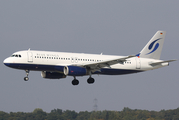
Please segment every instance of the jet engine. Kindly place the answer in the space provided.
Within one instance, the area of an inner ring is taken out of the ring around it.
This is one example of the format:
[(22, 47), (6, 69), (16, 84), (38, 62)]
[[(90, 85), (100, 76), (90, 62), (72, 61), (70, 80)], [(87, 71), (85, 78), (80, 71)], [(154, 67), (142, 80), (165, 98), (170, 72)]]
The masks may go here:
[(54, 79), (66, 78), (66, 75), (65, 75), (61, 73), (55, 72), (51, 72), (43, 71), (42, 70), (41, 75), (43, 78)]
[(65, 75), (74, 76), (80, 76), (89, 75), (89, 70), (86, 69), (86, 68), (75, 66), (65, 66), (64, 69), (64, 73)]

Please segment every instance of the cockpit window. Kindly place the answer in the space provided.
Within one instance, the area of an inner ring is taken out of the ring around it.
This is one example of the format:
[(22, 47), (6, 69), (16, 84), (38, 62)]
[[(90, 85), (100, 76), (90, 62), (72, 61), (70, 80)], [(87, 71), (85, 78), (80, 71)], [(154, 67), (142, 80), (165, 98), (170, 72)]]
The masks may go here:
[(12, 54), (14, 55), (11, 55), (11, 57), (21, 57), (21, 55), (16, 54)]

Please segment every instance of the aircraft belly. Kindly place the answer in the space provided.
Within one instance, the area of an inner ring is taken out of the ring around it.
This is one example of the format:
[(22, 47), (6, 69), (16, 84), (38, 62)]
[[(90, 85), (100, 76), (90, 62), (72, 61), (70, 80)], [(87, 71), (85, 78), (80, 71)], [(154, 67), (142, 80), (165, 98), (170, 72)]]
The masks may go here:
[(99, 74), (112, 75), (119, 75), (128, 74), (140, 72), (144, 72), (141, 70), (134, 70), (130, 69), (132, 70), (128, 69), (113, 69), (107, 68), (104, 68), (100, 69), (101, 70), (95, 72), (94, 74)]
[(144, 71), (140, 69), (136, 69), (136, 64), (117, 64), (115, 65), (111, 65), (111, 68), (108, 67), (102, 68), (98, 71), (97, 71), (93, 74), (98, 74), (113, 75), (119, 75), (128, 74), (140, 72)]

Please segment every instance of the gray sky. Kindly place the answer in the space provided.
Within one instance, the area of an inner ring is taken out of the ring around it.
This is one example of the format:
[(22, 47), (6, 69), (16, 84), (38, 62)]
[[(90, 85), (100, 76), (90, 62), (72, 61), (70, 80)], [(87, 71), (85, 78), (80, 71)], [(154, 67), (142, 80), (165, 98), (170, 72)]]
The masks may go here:
[(14, 52), (29, 49), (69, 52), (73, 52), (92, 53), (99, 54), (103, 51), (103, 54), (122, 55), (128, 55), (137, 54), (145, 45), (155, 33), (158, 29), (167, 31), (161, 58), (165, 60), (174, 59), (179, 59), (179, 33), (179, 6), (179, 0), (125, 0), (121, 1), (113, 0), (84, 0), (37, 0), (24, 1), (18, 0), (0, 0), (0, 43), (1, 60), (0, 69), (1, 73), (0, 86), (0, 111), (11, 112), (18, 112), (16, 111), (30, 112), (37, 108), (41, 108), (47, 112), (57, 108), (65, 110), (86, 111), (93, 111), (94, 101), (96, 97), (98, 101), (98, 110), (115, 110), (119, 111), (126, 107), (133, 109), (141, 109), (158, 111), (162, 109), (174, 109), (179, 107), (179, 97), (178, 93), (179, 89), (179, 65), (178, 61), (171, 63), (170, 66), (159, 69), (141, 73), (128, 75), (114, 76), (94, 75), (95, 83), (91, 85), (87, 84), (86, 80), (89, 76), (83, 77), (78, 77), (80, 83), (77, 87), (71, 84), (73, 77), (68, 77), (65, 79), (57, 80), (43, 79), (39, 72), (30, 71), (29, 82), (24, 82), (25, 71), (12, 69), (7, 67), (3, 64), (3, 60)]

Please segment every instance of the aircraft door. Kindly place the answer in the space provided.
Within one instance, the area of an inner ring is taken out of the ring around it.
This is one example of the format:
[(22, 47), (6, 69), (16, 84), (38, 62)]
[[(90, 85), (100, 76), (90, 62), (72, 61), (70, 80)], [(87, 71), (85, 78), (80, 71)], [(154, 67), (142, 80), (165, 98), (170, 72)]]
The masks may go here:
[(27, 61), (29, 62), (33, 62), (33, 56), (32, 52), (27, 52)]
[(140, 69), (141, 67), (141, 63), (140, 58), (136, 58), (136, 69)]

